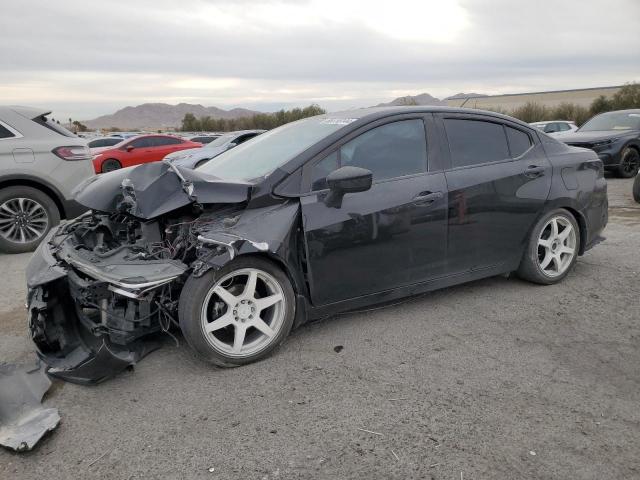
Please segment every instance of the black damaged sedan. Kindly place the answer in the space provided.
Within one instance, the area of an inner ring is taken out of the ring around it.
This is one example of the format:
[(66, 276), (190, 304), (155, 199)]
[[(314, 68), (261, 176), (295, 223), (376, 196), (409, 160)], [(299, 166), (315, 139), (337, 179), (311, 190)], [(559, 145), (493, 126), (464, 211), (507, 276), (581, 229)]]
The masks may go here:
[(157, 337), (178, 326), (191, 347), (205, 360), (219, 366), (236, 366), (264, 358), (286, 338), (292, 328), (311, 319), (477, 279), (512, 272), (531, 282), (551, 285), (564, 279), (580, 255), (597, 243), (607, 220), (607, 196), (602, 163), (593, 151), (569, 147), (513, 118), (475, 110), (419, 107), (365, 109), (313, 117), (274, 129), (225, 153), (195, 171), (161, 163), (146, 164), (102, 175), (80, 186), (75, 197), (91, 211), (52, 230), (36, 252), (27, 269), (30, 334), (51, 375), (81, 383), (100, 382), (135, 362), (157, 346)]

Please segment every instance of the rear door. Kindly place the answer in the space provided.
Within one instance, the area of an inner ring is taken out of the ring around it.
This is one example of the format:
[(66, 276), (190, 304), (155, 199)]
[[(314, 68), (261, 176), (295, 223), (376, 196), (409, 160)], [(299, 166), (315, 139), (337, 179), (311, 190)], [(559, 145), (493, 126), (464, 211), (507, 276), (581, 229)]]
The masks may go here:
[[(442, 171), (430, 172), (428, 166), (432, 149), (427, 150), (424, 116), (416, 116), (393, 121), (387, 119), (358, 130), (332, 148), (323, 156), (307, 165), (303, 173), (310, 192), (301, 198), (305, 243), (312, 300), (315, 305), (322, 305), (383, 291), (418, 282), (443, 273), (446, 248), (446, 182)], [(326, 206), (323, 200), (327, 197), (326, 175), (336, 169), (347, 164), (372, 170), (374, 183), (369, 191), (345, 195), (339, 208)]]
[(494, 117), (465, 114), (438, 114), (441, 129), (448, 145), (449, 165), (446, 171), (449, 210), (448, 221), (448, 271), (452, 274), (518, 262), (530, 228), (543, 208), (551, 186), (551, 166), (536, 136), (528, 128)]

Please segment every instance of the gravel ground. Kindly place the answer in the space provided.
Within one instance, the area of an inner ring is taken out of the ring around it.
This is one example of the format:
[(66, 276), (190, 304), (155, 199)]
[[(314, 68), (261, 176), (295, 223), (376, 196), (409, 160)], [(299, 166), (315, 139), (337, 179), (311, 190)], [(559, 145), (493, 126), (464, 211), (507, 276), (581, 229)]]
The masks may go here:
[[(498, 276), (411, 299), (399, 305), (336, 317), (298, 329), (270, 359), (249, 366), (226, 370), (210, 368), (194, 360), (187, 347), (170, 344), (143, 360), (135, 369), (95, 388), (55, 382), (44, 404), (58, 407), (63, 421), (33, 452), (21, 454), (0, 450), (0, 479), (80, 478), (125, 478), (288, 479), (326, 478), (471, 479), (636, 479), (640, 478), (640, 333), (637, 278), (640, 267), (640, 206), (631, 201), (631, 180), (609, 179), (610, 222), (605, 234), (607, 240), (581, 258), (572, 274), (560, 285), (545, 288)], [(0, 313), (0, 360), (26, 362), (33, 358), (32, 348), (25, 336), (23, 270), (29, 255), (0, 256), (2, 267)]]

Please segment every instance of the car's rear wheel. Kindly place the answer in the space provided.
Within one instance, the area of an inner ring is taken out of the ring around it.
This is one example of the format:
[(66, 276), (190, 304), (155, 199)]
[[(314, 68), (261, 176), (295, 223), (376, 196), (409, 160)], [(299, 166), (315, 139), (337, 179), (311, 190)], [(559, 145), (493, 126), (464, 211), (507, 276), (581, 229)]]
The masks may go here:
[(255, 257), (240, 257), (216, 271), (211, 270), (201, 277), (189, 277), (181, 293), (179, 307), (180, 326), (187, 341), (200, 357), (213, 364), (224, 367), (231, 367), (250, 363), (263, 358), (284, 341), (292, 328), (295, 312), (295, 297), (288, 277), (270, 261)]
[(640, 153), (635, 149), (631, 147), (626, 147), (621, 154), (621, 162), (619, 166), (617, 171), (618, 175), (624, 178), (629, 178), (633, 177), (637, 175), (640, 168)]
[(102, 163), (101, 170), (102, 173), (105, 173), (120, 169), (122, 166), (120, 162), (118, 160), (114, 159), (107, 159)]
[(564, 209), (558, 209), (543, 216), (534, 227), (517, 273), (522, 278), (532, 282), (546, 285), (558, 283), (565, 278), (577, 260), (580, 243), (580, 230), (575, 218), (570, 212)]
[(33, 251), (53, 226), (60, 222), (60, 214), (54, 201), (48, 195), (37, 189), (25, 186), (12, 186), (0, 190), (0, 250), (7, 253), (19, 253)]

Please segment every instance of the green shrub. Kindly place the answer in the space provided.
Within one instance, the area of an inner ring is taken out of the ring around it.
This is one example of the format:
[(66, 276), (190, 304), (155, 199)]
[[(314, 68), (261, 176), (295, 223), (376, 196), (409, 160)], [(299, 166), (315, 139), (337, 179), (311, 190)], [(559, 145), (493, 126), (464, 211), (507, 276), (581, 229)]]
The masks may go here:
[(309, 117), (326, 113), (326, 111), (317, 105), (311, 105), (304, 108), (295, 108), (291, 110), (282, 110), (272, 113), (260, 113), (249, 117), (229, 119), (215, 119), (208, 116), (197, 118), (192, 113), (186, 113), (182, 121), (181, 131), (231, 131), (242, 130), (263, 129), (268, 130), (285, 124), (294, 121)]

